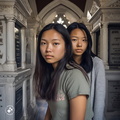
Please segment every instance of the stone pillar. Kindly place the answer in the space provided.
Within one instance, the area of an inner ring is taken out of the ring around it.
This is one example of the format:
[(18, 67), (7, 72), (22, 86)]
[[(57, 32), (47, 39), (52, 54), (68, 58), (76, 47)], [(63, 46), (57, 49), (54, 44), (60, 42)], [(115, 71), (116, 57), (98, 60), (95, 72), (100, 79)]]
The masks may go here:
[(96, 44), (95, 37), (95, 33), (93, 32), (91, 32), (92, 44), (92, 49), (93, 53), (97, 54), (96, 53)]
[(6, 17), (7, 21), (7, 31), (6, 29), (7, 43), (6, 41), (7, 45), (6, 43), (7, 48), (6, 46), (7, 50), (7, 58), (5, 59), (7, 59), (6, 63), (7, 63), (4, 67), (5, 70), (10, 71), (15, 71), (17, 68), (15, 58), (15, 34), (14, 29), (15, 25), (15, 21), (14, 17)]
[(35, 33), (34, 28), (31, 28), (30, 31), (30, 36), (29, 34), (30, 38), (29, 36), (30, 41), (28, 42), (30, 42), (30, 46), (31, 56), (31, 63), (33, 66), (34, 54), (34, 31)]
[(26, 79), (23, 83), (23, 115), (25, 120), (27, 120), (27, 98), (28, 100), (27, 95), (28, 97), (27, 92), (27, 88), (26, 81), (27, 81)]
[(33, 28), (35, 27), (31, 28), (30, 29), (30, 35), (28, 36), (30, 36), (31, 50), (31, 59), (32, 69), (32, 73), (30, 81), (30, 98), (33, 103), (34, 106), (35, 102), (34, 96), (35, 98), (33, 91), (33, 76), (35, 64), (36, 52), (36, 46), (35, 48), (36, 42), (36, 30)]
[(25, 62), (26, 58), (26, 41), (25, 32), (25, 28), (22, 28), (21, 31), (21, 66), (23, 70), (26, 66)]
[(108, 23), (104, 22), (103, 23), (100, 30), (100, 57), (102, 58), (106, 69), (109, 69), (108, 64)]

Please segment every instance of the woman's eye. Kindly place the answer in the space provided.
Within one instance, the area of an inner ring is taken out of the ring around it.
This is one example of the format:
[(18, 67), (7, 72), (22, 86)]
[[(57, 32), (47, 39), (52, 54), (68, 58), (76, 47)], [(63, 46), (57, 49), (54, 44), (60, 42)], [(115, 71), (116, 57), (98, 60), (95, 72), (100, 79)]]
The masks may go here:
[(82, 40), (86, 42), (87, 40), (88, 39), (84, 39)]
[(45, 45), (46, 43), (45, 42), (41, 42), (40, 45)]
[(54, 43), (54, 45), (59, 45), (59, 43)]
[(70, 39), (73, 41), (77, 41), (77, 39)]

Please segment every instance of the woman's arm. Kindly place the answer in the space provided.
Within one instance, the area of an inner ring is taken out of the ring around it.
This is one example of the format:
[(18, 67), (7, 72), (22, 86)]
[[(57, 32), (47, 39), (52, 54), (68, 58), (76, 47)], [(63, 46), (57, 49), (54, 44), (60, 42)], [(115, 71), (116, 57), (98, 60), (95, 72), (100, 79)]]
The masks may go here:
[(70, 120), (84, 120), (85, 118), (86, 108), (87, 100), (87, 96), (83, 95), (79, 95), (81, 96), (78, 96), (70, 100)]
[(51, 118), (51, 114), (49, 106), (48, 105), (47, 111), (45, 117), (45, 119), (43, 120), (51, 120), (52, 116)]
[(104, 116), (105, 103), (106, 89), (106, 83), (105, 70), (103, 62), (101, 59), (96, 58), (96, 61), (94, 60), (95, 77), (95, 82), (96, 82), (95, 86), (94, 97), (94, 118), (93, 120), (99, 119), (100, 120), (104, 120), (105, 114)]

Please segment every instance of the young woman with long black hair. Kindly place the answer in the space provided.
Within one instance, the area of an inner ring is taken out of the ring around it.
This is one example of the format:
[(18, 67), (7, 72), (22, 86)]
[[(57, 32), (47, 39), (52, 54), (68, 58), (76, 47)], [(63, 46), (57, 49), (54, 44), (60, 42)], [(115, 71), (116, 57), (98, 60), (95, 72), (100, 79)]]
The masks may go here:
[(86, 72), (78, 65), (73, 61), (72, 56), (72, 45), (71, 40), (69, 36), (69, 34), (65, 27), (62, 26), (64, 25), (58, 24), (54, 24), (52, 23), (47, 25), (43, 28), (39, 34), (38, 41), (36, 63), (35, 71), (34, 76), (34, 80), (36, 93), (40, 96), (41, 99), (45, 99), (48, 103), (48, 107), (47, 112), (45, 116), (45, 120), (91, 120), (93, 115), (90, 106), (90, 101), (88, 100), (90, 87), (89, 86), (89, 81)]
[(73, 52), (73, 57), (75, 61), (78, 65), (82, 66), (88, 75), (91, 83), (91, 90), (90, 95), (92, 108), (94, 113), (94, 117), (93, 120), (104, 120), (105, 116), (104, 114), (105, 102), (106, 84), (105, 73), (104, 64), (103, 66), (103, 61), (93, 53), (91, 49), (92, 49), (92, 41), (90, 33), (86, 26), (82, 23), (79, 23), (75, 22), (71, 24), (67, 28), (72, 42)]

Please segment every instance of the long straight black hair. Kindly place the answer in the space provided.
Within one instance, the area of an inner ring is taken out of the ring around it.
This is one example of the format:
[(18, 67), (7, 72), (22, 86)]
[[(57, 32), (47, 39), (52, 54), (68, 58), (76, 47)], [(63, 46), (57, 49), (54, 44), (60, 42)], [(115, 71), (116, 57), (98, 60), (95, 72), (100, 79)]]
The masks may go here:
[(86, 50), (83, 54), (82, 56), (82, 60), (80, 65), (84, 68), (84, 70), (88, 73), (92, 70), (93, 66), (93, 62), (92, 57), (93, 57), (97, 56), (92, 52), (91, 47), (92, 49), (92, 39), (89, 31), (86, 26), (82, 23), (73, 22), (73, 23), (69, 25), (67, 29), (69, 33), (70, 34), (73, 30), (78, 28), (79, 29), (85, 31), (86, 35), (87, 35), (88, 45)]
[[(88, 77), (86, 73), (83, 68), (77, 65), (74, 61), (72, 57), (72, 43), (69, 34), (67, 30), (63, 25), (59, 24), (55, 24), (51, 23), (51, 24), (46, 25), (41, 31), (39, 34), (37, 46), (36, 59), (36, 63), (34, 75), (33, 80), (34, 78), (34, 83), (36, 95), (39, 95), (40, 98), (48, 100), (55, 100), (56, 94), (57, 89), (56, 89), (58, 84), (59, 78), (61, 74), (64, 69), (67, 69), (66, 65), (67, 63), (74, 67), (74, 68), (78, 68), (82, 72), (86, 79), (86, 81)], [(46, 62), (42, 56), (41, 53), (40, 49), (40, 45), (42, 34), (46, 31), (51, 29), (52, 29), (56, 30), (59, 34), (60, 33), (65, 43), (65, 47), (66, 49), (64, 57), (60, 60), (56, 69), (54, 71), (52, 65)]]
[[(41, 95), (38, 97), (42, 97), (40, 98), (48, 100), (55, 99), (56, 93), (56, 89), (60, 75), (63, 70), (65, 67), (65, 66), (68, 62), (68, 60), (72, 58), (72, 44), (70, 39), (69, 34), (67, 30), (63, 25), (59, 24), (54, 24), (53, 23), (46, 25), (41, 31), (40, 33), (39, 33), (37, 45), (36, 59), (36, 63), (34, 75), (35, 90), (37, 93), (37, 95)], [(64, 57), (60, 60), (57, 67), (54, 72), (52, 65), (46, 62), (42, 56), (41, 53), (40, 49), (40, 45), (42, 34), (46, 31), (51, 29), (52, 29), (56, 30), (59, 34), (60, 33), (63, 38), (63, 39), (65, 43), (65, 47), (66, 49)]]

